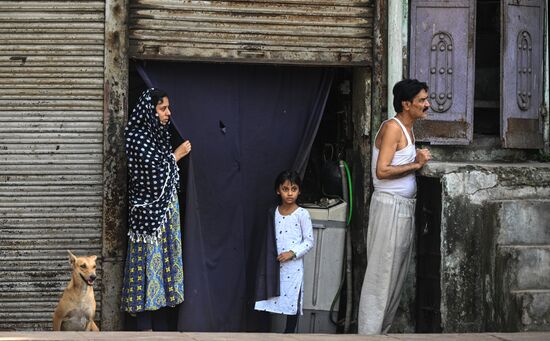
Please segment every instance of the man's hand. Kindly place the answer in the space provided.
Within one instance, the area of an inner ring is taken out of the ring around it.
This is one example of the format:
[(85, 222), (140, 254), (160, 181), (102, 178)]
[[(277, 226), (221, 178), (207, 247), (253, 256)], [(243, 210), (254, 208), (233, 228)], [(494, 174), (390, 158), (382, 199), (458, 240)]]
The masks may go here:
[(281, 263), (283, 263), (294, 258), (295, 256), (295, 255), (294, 251), (290, 250), (291, 251), (283, 252), (279, 255), (278, 254), (277, 260)]
[(428, 161), (432, 159), (432, 158), (431, 154), (429, 150), (425, 148), (421, 148), (423, 149), (417, 149), (416, 154), (416, 162), (418, 162), (419, 163), (421, 167), (427, 163)]

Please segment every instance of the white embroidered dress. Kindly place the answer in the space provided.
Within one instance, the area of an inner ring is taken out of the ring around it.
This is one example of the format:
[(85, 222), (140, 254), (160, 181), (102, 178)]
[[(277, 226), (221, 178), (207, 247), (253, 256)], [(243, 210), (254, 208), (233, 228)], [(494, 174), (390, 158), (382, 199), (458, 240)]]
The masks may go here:
[(314, 240), (311, 219), (309, 213), (306, 209), (299, 207), (292, 214), (284, 216), (280, 214), (278, 207), (275, 211), (275, 229), (277, 249), (278, 254), (292, 250), (296, 256), (295, 258), (280, 264), (280, 296), (270, 298), (263, 301), (257, 301), (255, 304), (255, 310), (266, 311), (290, 315), (302, 314), (303, 296), (303, 275), (304, 269), (303, 256), (314, 246)]

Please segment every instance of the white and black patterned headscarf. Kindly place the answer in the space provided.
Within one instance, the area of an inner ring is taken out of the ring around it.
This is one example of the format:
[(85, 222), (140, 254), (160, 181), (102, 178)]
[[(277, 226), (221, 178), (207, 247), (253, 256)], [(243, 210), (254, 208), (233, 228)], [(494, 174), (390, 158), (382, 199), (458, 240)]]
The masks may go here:
[(157, 99), (162, 100), (158, 94), (165, 94), (152, 88), (143, 92), (131, 114), (125, 131), (126, 141), (126, 152), (128, 160), (129, 229), (128, 234), (132, 241), (143, 241), (154, 244), (160, 238), (162, 226), (167, 218), (168, 207), (176, 194), (179, 182), (178, 167), (171, 150), (169, 126), (170, 122), (165, 125), (161, 125), (156, 111)]

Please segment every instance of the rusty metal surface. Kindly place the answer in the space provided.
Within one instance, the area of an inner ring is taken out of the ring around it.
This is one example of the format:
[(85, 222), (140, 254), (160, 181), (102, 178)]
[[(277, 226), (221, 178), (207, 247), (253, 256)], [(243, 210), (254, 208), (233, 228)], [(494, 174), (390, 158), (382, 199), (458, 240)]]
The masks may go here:
[(124, 262), (124, 257), (126, 246), (126, 167), (124, 149), (124, 130), (127, 112), (128, 84), (128, 67), (127, 48), (128, 44), (127, 11), (128, 0), (106, 0), (105, 49), (105, 63), (104, 144), (104, 155), (103, 172), (104, 176), (103, 199), (103, 245), (102, 254), (104, 270), (103, 275), (102, 308), (102, 319), (101, 324), (102, 330), (123, 330), (123, 315), (120, 311), (120, 297), (122, 289)]
[[(103, 71), (104, 1), (1, 1), (0, 6), (0, 126), (0, 330), (47, 330), (51, 328), (52, 312), (70, 276), (67, 248), (79, 255), (101, 253), (103, 131)], [(101, 308), (101, 299), (96, 290), (96, 298)], [(101, 287), (101, 278), (96, 284)]]
[(542, 126), (540, 120), (536, 118), (532, 119), (522, 118), (508, 118), (507, 123), (507, 129), (505, 139), (508, 147), (519, 148), (524, 148), (528, 149), (533, 148), (543, 148)]
[(131, 0), (129, 17), (130, 35), (129, 55), (134, 58), (149, 59), (198, 60), (220, 61), (235, 60), (241, 62), (282, 63), (304, 63), (334, 65), (364, 65), (371, 62), (372, 33), (374, 12), (372, 0), (354, 0), (332, 1), (322, 0), (188, 1), (160, 0)]
[(457, 121), (455, 122), (451, 121), (429, 120), (420, 120), (415, 122), (414, 127), (414, 133), (417, 141), (424, 141), (429, 140), (431, 144), (453, 144), (457, 145), (464, 144), (469, 144), (470, 139), (468, 137), (468, 130), (471, 124), (464, 121)]

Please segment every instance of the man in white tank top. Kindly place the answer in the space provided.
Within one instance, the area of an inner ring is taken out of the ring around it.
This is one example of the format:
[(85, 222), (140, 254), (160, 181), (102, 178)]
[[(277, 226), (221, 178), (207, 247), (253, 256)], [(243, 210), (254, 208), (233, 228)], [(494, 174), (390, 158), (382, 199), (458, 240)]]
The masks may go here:
[(399, 304), (402, 287), (408, 271), (415, 234), (415, 225), (414, 221), (416, 188), (415, 172), (423, 167), (432, 157), (427, 149), (416, 149), (414, 144), (413, 125), (415, 121), (426, 117), (429, 106), (427, 84), (414, 79), (405, 79), (395, 84), (393, 91), (394, 99), (393, 104), (397, 115), (383, 123), (375, 139), (372, 157), (372, 168), (373, 182), (375, 190), (371, 199), (367, 240), (367, 266), (360, 298), (358, 321), (358, 330), (360, 334), (379, 334), (388, 332)]

